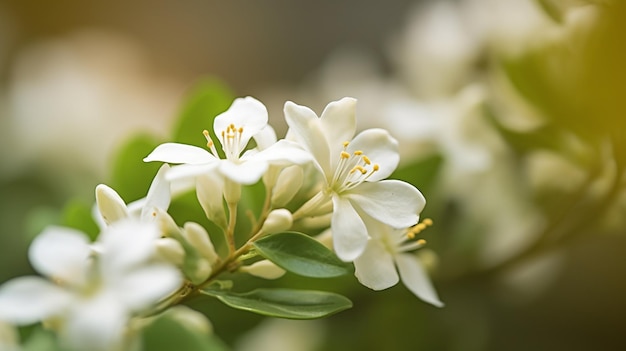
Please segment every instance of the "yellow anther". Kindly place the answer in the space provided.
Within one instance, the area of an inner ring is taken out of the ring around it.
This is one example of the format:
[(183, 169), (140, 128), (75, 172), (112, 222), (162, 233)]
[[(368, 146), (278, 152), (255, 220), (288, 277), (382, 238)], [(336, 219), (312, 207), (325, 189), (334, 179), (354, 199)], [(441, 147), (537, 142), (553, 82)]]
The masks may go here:
[(212, 140), (208, 140), (207, 145), (208, 148), (210, 148), (214, 146), (214, 144)]
[(341, 158), (348, 159), (346, 158), (350, 158), (350, 154), (344, 151), (342, 151), (341, 154)]
[(236, 130), (235, 125), (234, 124), (230, 124), (229, 127), (231, 130)]
[(427, 225), (423, 223), (418, 223), (414, 228), (414, 230), (417, 234), (418, 233), (422, 231), (427, 228)]
[(425, 245), (427, 243), (426, 240), (422, 239), (419, 239), (417, 242), (417, 244), (421, 245)]
[(373, 171), (378, 171), (380, 168), (381, 167), (377, 164), (374, 164), (373, 167)]
[(408, 233), (407, 231), (407, 238), (410, 239), (414, 239), (416, 235), (413, 231), (409, 231)]
[(426, 219), (422, 219), (424, 220), (421, 222), (427, 226), (432, 226), (433, 224), (433, 223), (432, 219), (428, 218), (424, 218)]
[(243, 127), (240, 127), (238, 130), (238, 131), (240, 134), (243, 133)]
[(372, 164), (371, 163), (370, 159), (368, 157), (364, 155), (365, 156), (362, 156), (363, 161), (368, 165)]
[(347, 141), (344, 141), (343, 143), (343, 147), (346, 148), (349, 144), (351, 142)]
[(359, 165), (356, 166), (353, 168), (359, 171), (363, 174), (366, 174), (367, 173), (366, 169), (361, 166), (357, 166)]
[(222, 131), (221, 134), (222, 137), (226, 136), (225, 135), (225, 131)]
[(359, 156), (363, 154), (364, 153), (360, 150), (358, 150), (354, 152), (354, 156), (355, 155)]
[(209, 136), (209, 131), (207, 130), (203, 130), (203, 132), (202, 132), (204, 136), (208, 138)]

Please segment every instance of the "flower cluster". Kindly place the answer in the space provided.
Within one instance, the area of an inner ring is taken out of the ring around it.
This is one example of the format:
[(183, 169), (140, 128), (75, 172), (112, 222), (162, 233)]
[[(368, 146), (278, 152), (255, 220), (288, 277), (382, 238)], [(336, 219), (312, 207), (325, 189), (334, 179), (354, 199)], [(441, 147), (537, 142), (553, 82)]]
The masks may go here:
[[(41, 322), (56, 333), (63, 346), (73, 350), (125, 350), (138, 343), (141, 327), (170, 308), (198, 296), (216, 298), (230, 306), (270, 316), (299, 319), (319, 318), (350, 307), (352, 303), (341, 295), (320, 291), (260, 288), (249, 292), (234, 292), (233, 282), (224, 280), (224, 274), (248, 274), (267, 279), (277, 279), (287, 271), (309, 277), (331, 277), (349, 272), (350, 262), (356, 267), (355, 275), (362, 284), (374, 290), (388, 289), (401, 279), (410, 291), (423, 300), (436, 306), (443, 306), (420, 262), (412, 253), (426, 242), (415, 237), (430, 221), (418, 222), (426, 200), (412, 184), (388, 179), (399, 163), (398, 142), (384, 129), (368, 129), (356, 135), (356, 99), (346, 98), (330, 103), (319, 116), (307, 107), (287, 101), (284, 111), (289, 130), (285, 138), (278, 140), (268, 121), (268, 112), (262, 103), (251, 97), (237, 98), (228, 110), (215, 117), (212, 131), (197, 131), (206, 138), (206, 148), (178, 143), (161, 144), (145, 157), (144, 162), (165, 162), (154, 178), (146, 198), (127, 204), (115, 190), (103, 184), (97, 186), (94, 216), (102, 232), (94, 242), (76, 230), (58, 227), (48, 228), (32, 242), (29, 253), (32, 266), (45, 277), (23, 277), (12, 280), (0, 287), (0, 321), (20, 326)], [(208, 220), (216, 226), (208, 228), (194, 222), (179, 223), (167, 212), (174, 193), (194, 192)], [(238, 210), (246, 200), (246, 188), (263, 184), (265, 199), (258, 214), (250, 212), (247, 228)], [(332, 252), (312, 236), (325, 229), (332, 235)], [(223, 234), (224, 248), (214, 246), (213, 240)]]

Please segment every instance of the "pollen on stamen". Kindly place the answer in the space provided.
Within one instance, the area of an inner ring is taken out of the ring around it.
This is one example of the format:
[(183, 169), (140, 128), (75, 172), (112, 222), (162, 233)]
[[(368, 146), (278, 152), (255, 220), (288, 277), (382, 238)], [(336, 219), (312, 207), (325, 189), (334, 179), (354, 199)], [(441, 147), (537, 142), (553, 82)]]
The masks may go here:
[(242, 134), (244, 129), (245, 128), (241, 127), (238, 129), (239, 134)]
[(428, 242), (427, 241), (423, 239), (418, 239), (416, 243), (420, 245), (424, 245)]
[(377, 164), (374, 164), (373, 167), (373, 172), (378, 171), (380, 168), (381, 167)]
[(350, 158), (350, 154), (344, 151), (342, 151), (341, 154), (341, 158), (347, 159)]
[(348, 141), (344, 141), (343, 143), (343, 147), (345, 148), (351, 143)]
[(355, 152), (354, 150), (354, 155), (359, 156), (360, 156), (364, 153), (360, 150), (356, 150)]
[(371, 160), (366, 156), (364, 155), (363, 154), (362, 159), (367, 165), (370, 165), (371, 164)]

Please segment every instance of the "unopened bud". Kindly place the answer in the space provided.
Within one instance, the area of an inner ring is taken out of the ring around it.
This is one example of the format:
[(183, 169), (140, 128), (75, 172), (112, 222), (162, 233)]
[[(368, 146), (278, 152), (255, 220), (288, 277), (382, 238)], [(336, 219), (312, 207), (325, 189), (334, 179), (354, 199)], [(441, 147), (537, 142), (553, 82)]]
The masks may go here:
[(266, 234), (271, 234), (285, 231), (291, 228), (293, 222), (292, 213), (285, 209), (277, 209), (270, 212), (263, 224), (261, 231)]
[(174, 239), (170, 238), (161, 238), (156, 241), (156, 249), (158, 256), (167, 261), (179, 267), (183, 265), (184, 260), (185, 256), (185, 252), (183, 248), (179, 242)]
[(189, 330), (200, 333), (208, 335), (212, 334), (213, 330), (211, 322), (203, 314), (183, 305), (178, 305), (168, 309), (165, 314)]
[(240, 271), (245, 272), (254, 276), (266, 279), (276, 279), (282, 277), (286, 271), (278, 266), (272, 262), (268, 260), (262, 260), (252, 264), (248, 266), (243, 266), (239, 268)]
[(200, 225), (196, 223), (192, 222), (188, 222), (184, 224), (183, 231), (183, 236), (192, 247), (197, 250), (199, 254), (211, 264), (214, 264), (219, 258), (210, 239), (209, 235), (205, 229)]
[(303, 183), (304, 174), (302, 168), (299, 166), (295, 165), (283, 169), (280, 173), (276, 181), (276, 185), (274, 186), (271, 201), (274, 206), (279, 207), (285, 206), (295, 195), (300, 189)]
[(100, 183), (95, 189), (96, 201), (99, 212), (101, 214), (102, 218), (107, 225), (124, 218), (128, 217), (128, 210), (126, 204), (117, 192), (108, 186)]

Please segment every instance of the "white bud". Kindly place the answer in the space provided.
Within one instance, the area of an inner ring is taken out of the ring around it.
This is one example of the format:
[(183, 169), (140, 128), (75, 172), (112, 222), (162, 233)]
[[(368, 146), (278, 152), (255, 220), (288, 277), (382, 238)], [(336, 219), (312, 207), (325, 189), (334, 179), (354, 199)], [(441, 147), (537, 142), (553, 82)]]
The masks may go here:
[(100, 183), (96, 188), (95, 193), (97, 206), (102, 218), (106, 224), (110, 224), (114, 222), (127, 217), (128, 215), (128, 210), (124, 201), (117, 192), (108, 186)]
[(170, 238), (161, 238), (156, 241), (156, 249), (158, 256), (167, 261), (179, 267), (183, 264), (185, 256), (185, 252), (183, 248), (179, 242), (174, 239)]
[(213, 328), (211, 323), (206, 316), (201, 313), (190, 308), (182, 305), (178, 305), (168, 309), (165, 314), (189, 330), (208, 335), (212, 334)]
[(295, 195), (300, 189), (303, 183), (304, 174), (302, 168), (299, 166), (295, 165), (286, 168), (279, 174), (274, 187), (272, 195), (271, 202), (274, 206), (279, 207), (285, 206)]
[(212, 266), (207, 260), (203, 258), (199, 258), (195, 263), (195, 265), (185, 267), (185, 273), (190, 280), (195, 284), (200, 284), (206, 281), (209, 277), (212, 272)]
[(271, 234), (281, 232), (290, 229), (293, 223), (293, 219), (292, 215), (288, 210), (284, 209), (277, 209), (270, 212), (267, 217), (262, 226), (261, 231), (266, 234)]
[(205, 229), (200, 225), (196, 223), (192, 222), (188, 222), (184, 224), (183, 231), (183, 236), (188, 243), (195, 248), (202, 257), (208, 261), (211, 265), (215, 263), (219, 258), (210, 239), (209, 235)]
[(196, 192), (198, 200), (204, 211), (208, 219), (210, 220), (222, 228), (227, 228), (227, 222), (223, 202), (223, 197), (224, 183), (222, 179), (211, 174), (204, 174), (196, 178)]
[(0, 322), (0, 350), (17, 351), (21, 349), (19, 346), (19, 336), (17, 330), (12, 326), (1, 321)]
[(316, 236), (313, 238), (322, 244), (326, 247), (332, 250), (333, 250), (333, 239), (331, 229), (329, 228)]
[(239, 270), (258, 277), (266, 279), (276, 279), (281, 277), (285, 274), (285, 270), (279, 267), (271, 261), (267, 260), (262, 260), (251, 264), (253, 265), (239, 267)]

